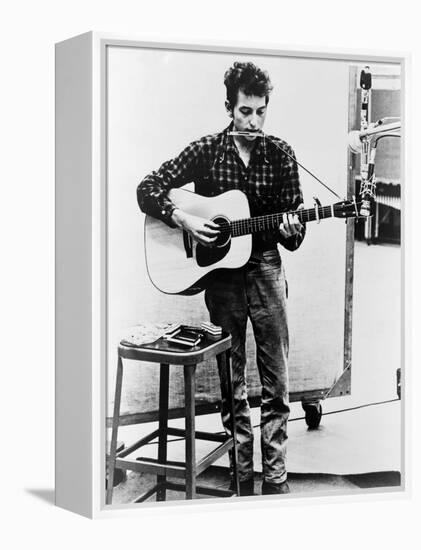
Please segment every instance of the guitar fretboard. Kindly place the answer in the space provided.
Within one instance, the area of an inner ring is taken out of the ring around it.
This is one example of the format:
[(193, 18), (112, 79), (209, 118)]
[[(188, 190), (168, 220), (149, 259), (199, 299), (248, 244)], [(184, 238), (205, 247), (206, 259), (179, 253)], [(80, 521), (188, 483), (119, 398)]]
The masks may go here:
[[(230, 222), (230, 231), (232, 237), (241, 236), (262, 231), (277, 229), (282, 221), (283, 213), (278, 213), (267, 215), (254, 217), (245, 219), (235, 220)], [(332, 204), (328, 206), (323, 206), (289, 212), (289, 214), (296, 214), (301, 222), (306, 222), (315, 221), (319, 219), (326, 219), (334, 216), (334, 209)]]

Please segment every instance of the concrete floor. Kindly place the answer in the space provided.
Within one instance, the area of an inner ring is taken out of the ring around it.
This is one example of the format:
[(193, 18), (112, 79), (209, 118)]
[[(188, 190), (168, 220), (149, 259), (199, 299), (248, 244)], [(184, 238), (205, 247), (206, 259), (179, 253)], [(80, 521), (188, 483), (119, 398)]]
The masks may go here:
[[(299, 403), (292, 403), (289, 430), (288, 461), (289, 481), (292, 493), (302, 495), (354, 491), (376, 487), (399, 487), (402, 458), (402, 445), (401, 402), (396, 395), (396, 370), (400, 365), (400, 247), (383, 245), (369, 246), (363, 243), (356, 243), (355, 254), (352, 389), (352, 396), (327, 399), (323, 403), (324, 416), (318, 430), (308, 430), (303, 418), (303, 412)], [(154, 476), (128, 472), (127, 480), (115, 487), (113, 502), (117, 504), (129, 503), (154, 483)], [(227, 459), (223, 458), (203, 473), (198, 483), (225, 488), (229, 485)], [(121, 427), (118, 437), (127, 445), (154, 429), (155, 424)], [(260, 493), (260, 452), (258, 442), (259, 411), (253, 408), (252, 419), (256, 429), (255, 449), (256, 493)], [(221, 430), (219, 415), (197, 417), (197, 429), (216, 432)], [(182, 440), (169, 443), (169, 459), (184, 461), (184, 446)], [(148, 445), (135, 455), (156, 457), (156, 445)], [(205, 455), (212, 447), (210, 443), (200, 441), (197, 446), (197, 457)], [(184, 493), (168, 492), (167, 500), (185, 499)], [(183, 420), (170, 421), (173, 426), (183, 426)]]
[[(373, 473), (347, 475), (317, 474), (307, 474), (289, 473), (288, 482), (292, 495), (308, 496), (324, 494), (342, 494), (365, 489), (400, 487), (401, 477), (399, 472), (379, 472)], [(155, 485), (155, 475), (142, 473), (127, 472), (127, 479), (114, 488), (113, 503), (120, 504), (133, 502), (142, 494)], [(197, 478), (197, 485), (207, 487), (222, 489), (229, 489), (229, 474), (227, 468), (212, 466)], [(185, 499), (185, 493), (176, 491), (167, 491), (166, 500), (173, 501)], [(260, 497), (262, 477), (260, 473), (256, 472), (255, 477), (255, 495)], [(197, 495), (198, 499), (213, 498), (205, 495)], [(155, 495), (149, 498), (154, 501)]]

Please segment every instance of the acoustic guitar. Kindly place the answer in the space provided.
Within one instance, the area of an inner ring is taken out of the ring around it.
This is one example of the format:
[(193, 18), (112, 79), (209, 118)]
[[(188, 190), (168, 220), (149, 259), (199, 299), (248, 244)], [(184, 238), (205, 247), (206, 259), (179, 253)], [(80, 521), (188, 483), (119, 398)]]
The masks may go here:
[[(145, 252), (148, 275), (156, 288), (166, 294), (196, 294), (204, 289), (209, 278), (216, 269), (229, 269), (242, 267), (250, 258), (252, 247), (252, 234), (257, 232), (276, 229), (282, 221), (283, 212), (250, 218), (249, 200), (241, 190), (231, 190), (213, 197), (204, 197), (184, 189), (176, 189), (169, 191), (169, 197), (174, 204), (183, 211), (211, 220), (220, 227), (220, 234), (212, 247), (206, 247), (194, 241), (186, 231), (176, 228), (171, 228), (161, 221), (151, 216), (146, 216), (145, 225)], [(354, 201), (343, 201), (330, 205), (298, 210), (290, 213), (296, 214), (301, 222), (319, 221), (330, 217), (345, 218), (358, 216), (358, 204)]]

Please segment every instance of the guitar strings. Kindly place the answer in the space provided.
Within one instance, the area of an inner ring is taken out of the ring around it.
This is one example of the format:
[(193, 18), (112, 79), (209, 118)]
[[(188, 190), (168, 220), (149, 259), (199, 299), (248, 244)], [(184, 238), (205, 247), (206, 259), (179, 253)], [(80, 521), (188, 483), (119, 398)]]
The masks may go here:
[[(252, 218), (235, 220), (228, 222), (224, 222), (219, 225), (221, 234), (230, 233), (233, 230), (237, 230), (241, 233), (250, 231), (251, 230), (258, 230), (272, 227), (273, 228), (281, 222), (284, 213), (276, 213)], [(317, 216), (314, 209), (310, 209), (306, 210), (300, 210), (288, 213), (299, 216), (300, 221), (313, 221), (317, 219)], [(318, 207), (318, 214), (321, 219), (325, 218), (332, 217), (331, 206), (327, 206), (325, 207)]]
[[(219, 225), (221, 234), (231, 233), (233, 236), (237, 236), (255, 231), (274, 228), (281, 222), (284, 213), (275, 213), (251, 218), (236, 220), (229, 222), (223, 222)], [(332, 217), (332, 206), (322, 206), (309, 209), (288, 212), (288, 214), (297, 215), (300, 219), (300, 221), (314, 221), (319, 218), (324, 219)]]

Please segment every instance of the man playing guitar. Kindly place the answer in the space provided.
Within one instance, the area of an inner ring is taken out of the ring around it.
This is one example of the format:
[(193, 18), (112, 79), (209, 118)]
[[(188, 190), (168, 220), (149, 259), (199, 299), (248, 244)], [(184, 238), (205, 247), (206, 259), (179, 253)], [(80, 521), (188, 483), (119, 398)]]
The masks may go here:
[[(289, 341), (286, 305), (287, 287), (283, 265), (278, 249), (278, 243), (289, 250), (296, 250), (301, 244), (305, 235), (305, 227), (294, 214), (284, 214), (280, 226), (253, 234), (251, 259), (241, 268), (216, 270), (206, 289), (205, 300), (212, 323), (220, 326), (232, 335), (232, 361), (235, 409), (238, 440), (238, 461), (241, 495), (254, 495), (253, 437), (246, 383), (246, 330), (248, 317), (252, 324), (256, 347), (256, 360), (262, 387), (261, 414), (261, 439), (263, 479), (262, 494), (281, 494), (289, 492), (285, 462), (289, 409), (287, 364)], [(166, 162), (157, 170), (146, 176), (137, 189), (138, 204), (143, 212), (161, 220), (170, 227), (183, 229), (198, 243), (207, 247), (214, 247), (221, 229), (216, 223), (178, 208), (168, 196), (170, 190), (194, 181), (196, 193), (210, 198), (233, 189), (239, 189), (247, 195), (252, 217), (295, 210), (302, 206), (303, 199), (293, 150), (285, 141), (262, 133), (272, 86), (268, 74), (251, 63), (236, 62), (226, 71), (224, 78), (227, 94), (225, 106), (232, 123), (222, 132), (204, 137), (190, 144), (175, 158)], [(220, 371), (222, 400), (222, 419), (225, 429), (229, 433), (229, 409), (226, 400), (224, 373)]]

